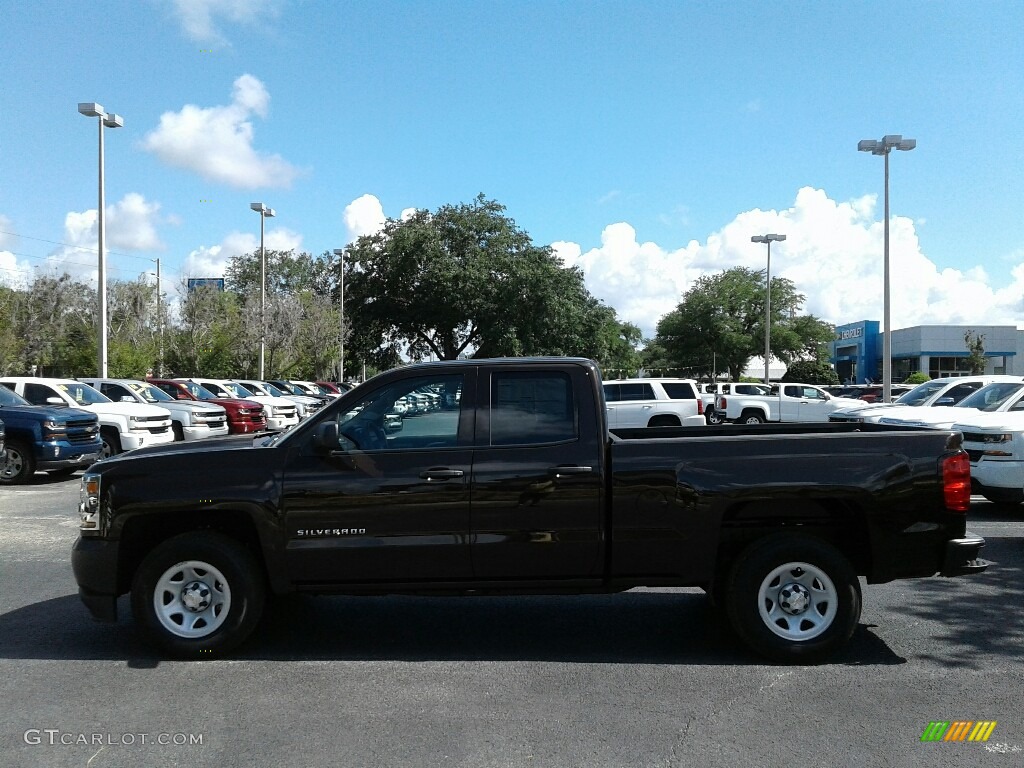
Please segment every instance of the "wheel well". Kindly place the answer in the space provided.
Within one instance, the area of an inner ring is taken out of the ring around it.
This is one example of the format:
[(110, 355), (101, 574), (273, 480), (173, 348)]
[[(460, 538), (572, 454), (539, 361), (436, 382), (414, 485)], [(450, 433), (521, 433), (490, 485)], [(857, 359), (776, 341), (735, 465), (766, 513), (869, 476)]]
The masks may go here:
[(681, 422), (677, 416), (663, 414), (661, 415), (657, 415), (651, 418), (648, 423), (648, 427), (669, 426), (681, 426)]
[(100, 431), (101, 435), (113, 439), (118, 447), (123, 447), (120, 440), (120, 432), (114, 426), (101, 426)]
[(822, 539), (838, 549), (850, 563), (857, 575), (865, 575), (871, 572), (871, 550), (865, 517), (859, 510), (836, 500), (810, 500), (788, 499), (783, 501), (740, 503), (728, 508), (722, 518), (722, 530), (716, 558), (715, 581), (721, 582), (739, 555), (755, 542), (768, 536), (789, 531)]
[(129, 591), (136, 571), (146, 555), (162, 542), (174, 536), (191, 531), (215, 531), (239, 542), (249, 550), (259, 563), (266, 577), (266, 566), (257, 531), (250, 517), (241, 511), (222, 510), (212, 513), (206, 509), (201, 514), (197, 512), (174, 512), (152, 516), (140, 516), (126, 523), (121, 533), (119, 550), (121, 554), (118, 571), (118, 592), (123, 593)]
[(764, 419), (766, 418), (765, 412), (757, 408), (750, 407), (743, 409), (740, 419), (744, 419), (751, 415), (759, 416), (758, 417)]

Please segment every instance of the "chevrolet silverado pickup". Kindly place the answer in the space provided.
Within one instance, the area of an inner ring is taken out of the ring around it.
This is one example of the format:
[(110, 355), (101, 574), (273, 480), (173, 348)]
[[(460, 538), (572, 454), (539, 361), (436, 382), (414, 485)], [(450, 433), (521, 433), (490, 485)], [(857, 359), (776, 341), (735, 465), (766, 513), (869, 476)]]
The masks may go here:
[(838, 410), (862, 407), (866, 405), (863, 401), (833, 396), (817, 386), (806, 384), (784, 383), (772, 386), (770, 395), (716, 395), (715, 410), (723, 414), (726, 421), (749, 424), (759, 424), (767, 422), (827, 422), (831, 413)]
[[(81, 479), (80, 532), (71, 557), (81, 599), (96, 619), (116, 620), (118, 596), (128, 593), (136, 625), (163, 653), (197, 660), (225, 654), (255, 631), (269, 594), (573, 594), (621, 592), (637, 587), (701, 587), (724, 609), (739, 636), (751, 649), (779, 662), (821, 661), (844, 645), (859, 623), (862, 577), (870, 584), (905, 578), (965, 575), (988, 567), (978, 556), (985, 540), (966, 531), (970, 486), (969, 464), (958, 433), (837, 424), (608, 429), (601, 376), (594, 362), (570, 357), (435, 362), (408, 366), (378, 375), (283, 434), (147, 448), (96, 463)], [(382, 425), (397, 401), (411, 392), (431, 392), (444, 406), (407, 420), (403, 431), (389, 435)]]
[(0, 385), (0, 415), (6, 423), (6, 464), (0, 455), (0, 484), (20, 484), (28, 482), (38, 469), (56, 475), (68, 475), (80, 469), (86, 469), (100, 457), (102, 447), (97, 416), (87, 411), (59, 406), (34, 406), (6, 386)]

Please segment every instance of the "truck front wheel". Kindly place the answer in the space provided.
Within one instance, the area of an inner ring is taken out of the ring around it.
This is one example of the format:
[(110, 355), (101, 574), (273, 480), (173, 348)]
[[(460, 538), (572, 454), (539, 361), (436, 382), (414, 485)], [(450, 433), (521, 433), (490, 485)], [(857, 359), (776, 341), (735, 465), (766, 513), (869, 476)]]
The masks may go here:
[(237, 542), (223, 535), (206, 532), (189, 532), (164, 541), (146, 556), (135, 575), (131, 596), (133, 615), (144, 635), (155, 644), (174, 656), (194, 659), (215, 657), (236, 647), (250, 635), (260, 619), (265, 599), (263, 575), (254, 557)]
[(33, 475), (35, 471), (35, 459), (32, 450), (32, 446), (19, 441), (8, 441), (7, 446), (7, 463), (0, 472), (0, 483), (7, 484), (22, 484), (28, 481)]
[(816, 663), (825, 659), (848, 641), (857, 625), (861, 610), (861, 591), (857, 575), (845, 557), (828, 543), (812, 537), (781, 534), (758, 541), (738, 558), (729, 579), (725, 600), (730, 621), (740, 638), (754, 651), (774, 661), (786, 663)]

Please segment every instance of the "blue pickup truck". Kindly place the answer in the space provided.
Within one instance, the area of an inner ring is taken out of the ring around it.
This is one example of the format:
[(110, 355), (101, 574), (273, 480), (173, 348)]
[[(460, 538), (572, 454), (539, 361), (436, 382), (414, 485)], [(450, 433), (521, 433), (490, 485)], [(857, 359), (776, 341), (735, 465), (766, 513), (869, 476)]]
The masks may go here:
[(18, 484), (27, 482), (38, 469), (53, 474), (70, 474), (79, 469), (87, 468), (98, 460), (102, 447), (97, 415), (77, 408), (32, 405), (23, 398), (4, 386), (0, 386), (0, 417), (6, 429), (6, 463), (0, 458), (0, 484)]

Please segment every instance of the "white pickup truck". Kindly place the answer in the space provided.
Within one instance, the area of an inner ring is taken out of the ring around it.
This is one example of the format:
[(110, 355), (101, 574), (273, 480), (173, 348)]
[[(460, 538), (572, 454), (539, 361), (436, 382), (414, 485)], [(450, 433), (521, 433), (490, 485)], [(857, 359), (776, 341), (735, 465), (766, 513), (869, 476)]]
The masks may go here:
[(768, 422), (828, 422), (830, 413), (842, 409), (850, 409), (867, 405), (863, 401), (833, 396), (817, 386), (797, 383), (784, 383), (772, 386), (770, 395), (717, 395), (715, 408), (725, 415), (727, 421), (746, 424), (758, 424)]
[(893, 409), (879, 419), (879, 423), (894, 425), (949, 430), (953, 424), (964, 422), (982, 413), (1024, 412), (1024, 378), (1018, 377), (1016, 381), (994, 382), (983, 387), (951, 407), (908, 407)]
[(716, 408), (716, 398), (720, 395), (768, 395), (771, 391), (770, 385), (742, 382), (738, 383), (726, 382), (705, 385), (701, 396), (706, 420), (709, 425), (716, 425), (725, 422), (725, 414)]
[(608, 418), (608, 426), (615, 429), (672, 426), (700, 426), (706, 424), (703, 412), (703, 406), (696, 381), (689, 379), (649, 379), (629, 379), (605, 381), (603, 385)]
[(12, 376), (3, 378), (0, 383), (10, 388), (34, 405), (62, 405), (90, 411), (97, 415), (103, 444), (101, 458), (142, 447), (173, 442), (172, 419), (169, 411), (159, 406), (124, 402), (114, 402), (89, 385), (72, 379), (26, 377)]
[(1024, 501), (1024, 411), (1012, 411), (1001, 413), (977, 413), (954, 424), (952, 429), (963, 433), (963, 447), (969, 456), (972, 491), (995, 503), (1018, 504)]
[(1006, 375), (969, 375), (961, 377), (946, 377), (934, 379), (923, 383), (901, 396), (893, 403), (874, 403), (865, 405), (861, 400), (854, 410), (841, 410), (833, 412), (829, 417), (828, 421), (839, 422), (880, 423), (882, 418), (892, 416), (900, 418), (899, 413), (904, 407), (954, 406), (986, 385), (1002, 381), (1009, 382), (1019, 382), (1023, 377)]

